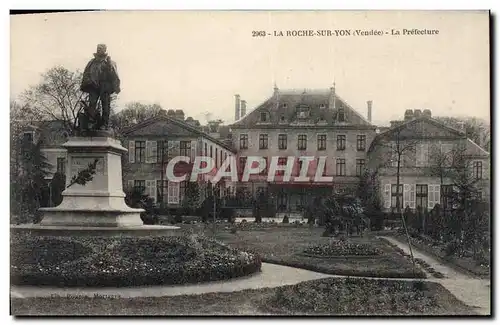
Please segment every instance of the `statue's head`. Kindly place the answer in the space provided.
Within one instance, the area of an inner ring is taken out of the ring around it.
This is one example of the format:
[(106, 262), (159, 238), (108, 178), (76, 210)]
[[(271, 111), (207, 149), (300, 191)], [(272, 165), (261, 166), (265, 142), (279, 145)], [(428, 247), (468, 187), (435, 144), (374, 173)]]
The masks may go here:
[(96, 51), (97, 53), (95, 54), (102, 55), (106, 55), (107, 47), (105, 44), (98, 44), (97, 47), (97, 51)]

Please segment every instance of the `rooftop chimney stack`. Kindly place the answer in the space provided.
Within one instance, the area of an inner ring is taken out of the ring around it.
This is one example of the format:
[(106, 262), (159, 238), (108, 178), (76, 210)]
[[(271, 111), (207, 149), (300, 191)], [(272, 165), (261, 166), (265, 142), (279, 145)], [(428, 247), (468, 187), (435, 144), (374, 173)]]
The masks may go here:
[(246, 114), (246, 100), (241, 100), (240, 105), (241, 103), (240, 112), (240, 118), (243, 118)]
[(432, 116), (431, 110), (427, 109), (424, 109), (422, 115), (427, 118), (431, 118)]
[(407, 109), (405, 112), (404, 117), (404, 121), (409, 121), (413, 119), (414, 115), (414, 114), (412, 109)]
[(335, 81), (330, 89), (329, 104), (329, 109), (336, 109), (336, 96)]
[(367, 101), (367, 118), (370, 123), (372, 122), (372, 102), (373, 104), (372, 100), (368, 100), (370, 101)]
[(414, 112), (414, 117), (416, 118), (420, 118), (422, 115), (422, 111), (419, 109), (415, 109)]
[(240, 117), (240, 96), (241, 95), (237, 94), (235, 96), (235, 121), (238, 121)]

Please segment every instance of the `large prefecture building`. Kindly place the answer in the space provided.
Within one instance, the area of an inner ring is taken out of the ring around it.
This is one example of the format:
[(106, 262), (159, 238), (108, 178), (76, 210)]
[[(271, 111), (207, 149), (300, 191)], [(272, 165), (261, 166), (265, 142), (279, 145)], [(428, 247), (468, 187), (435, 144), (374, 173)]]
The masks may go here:
[[(352, 191), (357, 185), (367, 163), (367, 151), (375, 135), (376, 127), (370, 123), (372, 104), (369, 100), (366, 119), (337, 94), (335, 87), (323, 90), (281, 90), (275, 87), (273, 94), (250, 112), (246, 114), (246, 104), (237, 94), (235, 100), (235, 117), (237, 121), (231, 125), (233, 144), (237, 151), (240, 177), (248, 156), (266, 157), (267, 165), (260, 175), (254, 175), (246, 182), (239, 182), (238, 186), (254, 194), (258, 191), (264, 191), (276, 198), (278, 212), (292, 212), (301, 211), (315, 196), (329, 194), (336, 191)], [(268, 181), (268, 169), (272, 156), (278, 156), (278, 165), (285, 165), (288, 157), (295, 157), (291, 180), (287, 182), (283, 178), (283, 174), (278, 171), (273, 181)], [(306, 175), (312, 178), (308, 181), (297, 181), (303, 163), (298, 158), (303, 156), (313, 157)], [(321, 175), (332, 178), (331, 182), (315, 182), (314, 178), (320, 157), (327, 160)]]

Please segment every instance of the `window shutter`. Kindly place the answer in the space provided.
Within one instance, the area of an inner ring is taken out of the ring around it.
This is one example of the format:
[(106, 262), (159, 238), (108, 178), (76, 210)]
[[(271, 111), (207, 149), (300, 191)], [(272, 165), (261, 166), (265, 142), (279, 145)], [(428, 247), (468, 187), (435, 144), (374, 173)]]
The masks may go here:
[(384, 206), (389, 209), (391, 206), (391, 184), (385, 184), (384, 187), (384, 200), (385, 204)]
[(135, 161), (135, 140), (129, 140), (128, 143), (129, 162), (132, 163), (136, 162)]
[(439, 185), (434, 185), (435, 187), (435, 204), (440, 204), (440, 185), (438, 184)]
[(428, 164), (429, 157), (428, 152), (429, 154), (429, 148), (428, 144), (422, 144), (422, 166), (427, 166)]
[(434, 197), (435, 199), (434, 192), (434, 185), (429, 184), (428, 187), (428, 208), (431, 209), (434, 207), (435, 202)]
[(146, 180), (146, 192), (150, 198), (152, 198), (155, 203), (156, 200), (155, 181), (156, 180)]
[(128, 180), (127, 182), (128, 190), (132, 190), (134, 186), (134, 180)]
[(168, 203), (171, 204), (178, 204), (179, 202), (179, 183), (177, 182), (168, 182)]
[(409, 203), (410, 208), (415, 209), (416, 205), (416, 199), (415, 184), (410, 184), (410, 192), (409, 196), (410, 200), (408, 201)]
[(151, 143), (150, 141), (146, 141), (146, 154), (145, 161), (146, 163), (150, 163), (151, 161)]
[(440, 202), (440, 185), (431, 185), (431, 183), (428, 187), (429, 191), (428, 196), (429, 194), (428, 203), (429, 209), (430, 209), (434, 208), (435, 204), (441, 203)]
[(150, 152), (151, 150), (150, 161), (152, 163), (157, 163), (157, 141), (150, 141)]
[(191, 162), (193, 162), (197, 154), (197, 142), (198, 141), (194, 140), (192, 141), (191, 142), (191, 157), (190, 155)]
[(403, 200), (404, 204), (403, 209), (405, 209), (408, 204), (409, 206), (410, 200), (410, 185), (408, 184), (404, 184), (403, 187)]

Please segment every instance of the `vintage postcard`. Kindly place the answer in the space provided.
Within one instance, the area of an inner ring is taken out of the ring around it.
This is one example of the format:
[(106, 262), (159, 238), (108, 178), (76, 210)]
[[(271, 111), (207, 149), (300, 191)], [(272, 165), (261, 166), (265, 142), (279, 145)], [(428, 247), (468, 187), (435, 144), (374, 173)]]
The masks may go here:
[(437, 316), (491, 315), (490, 263), (491, 259), (490, 13), (486, 11), (107, 11), (24, 14), (11, 15), (10, 152), (10, 291), (12, 315), (160, 315), (164, 316), (223, 315)]

